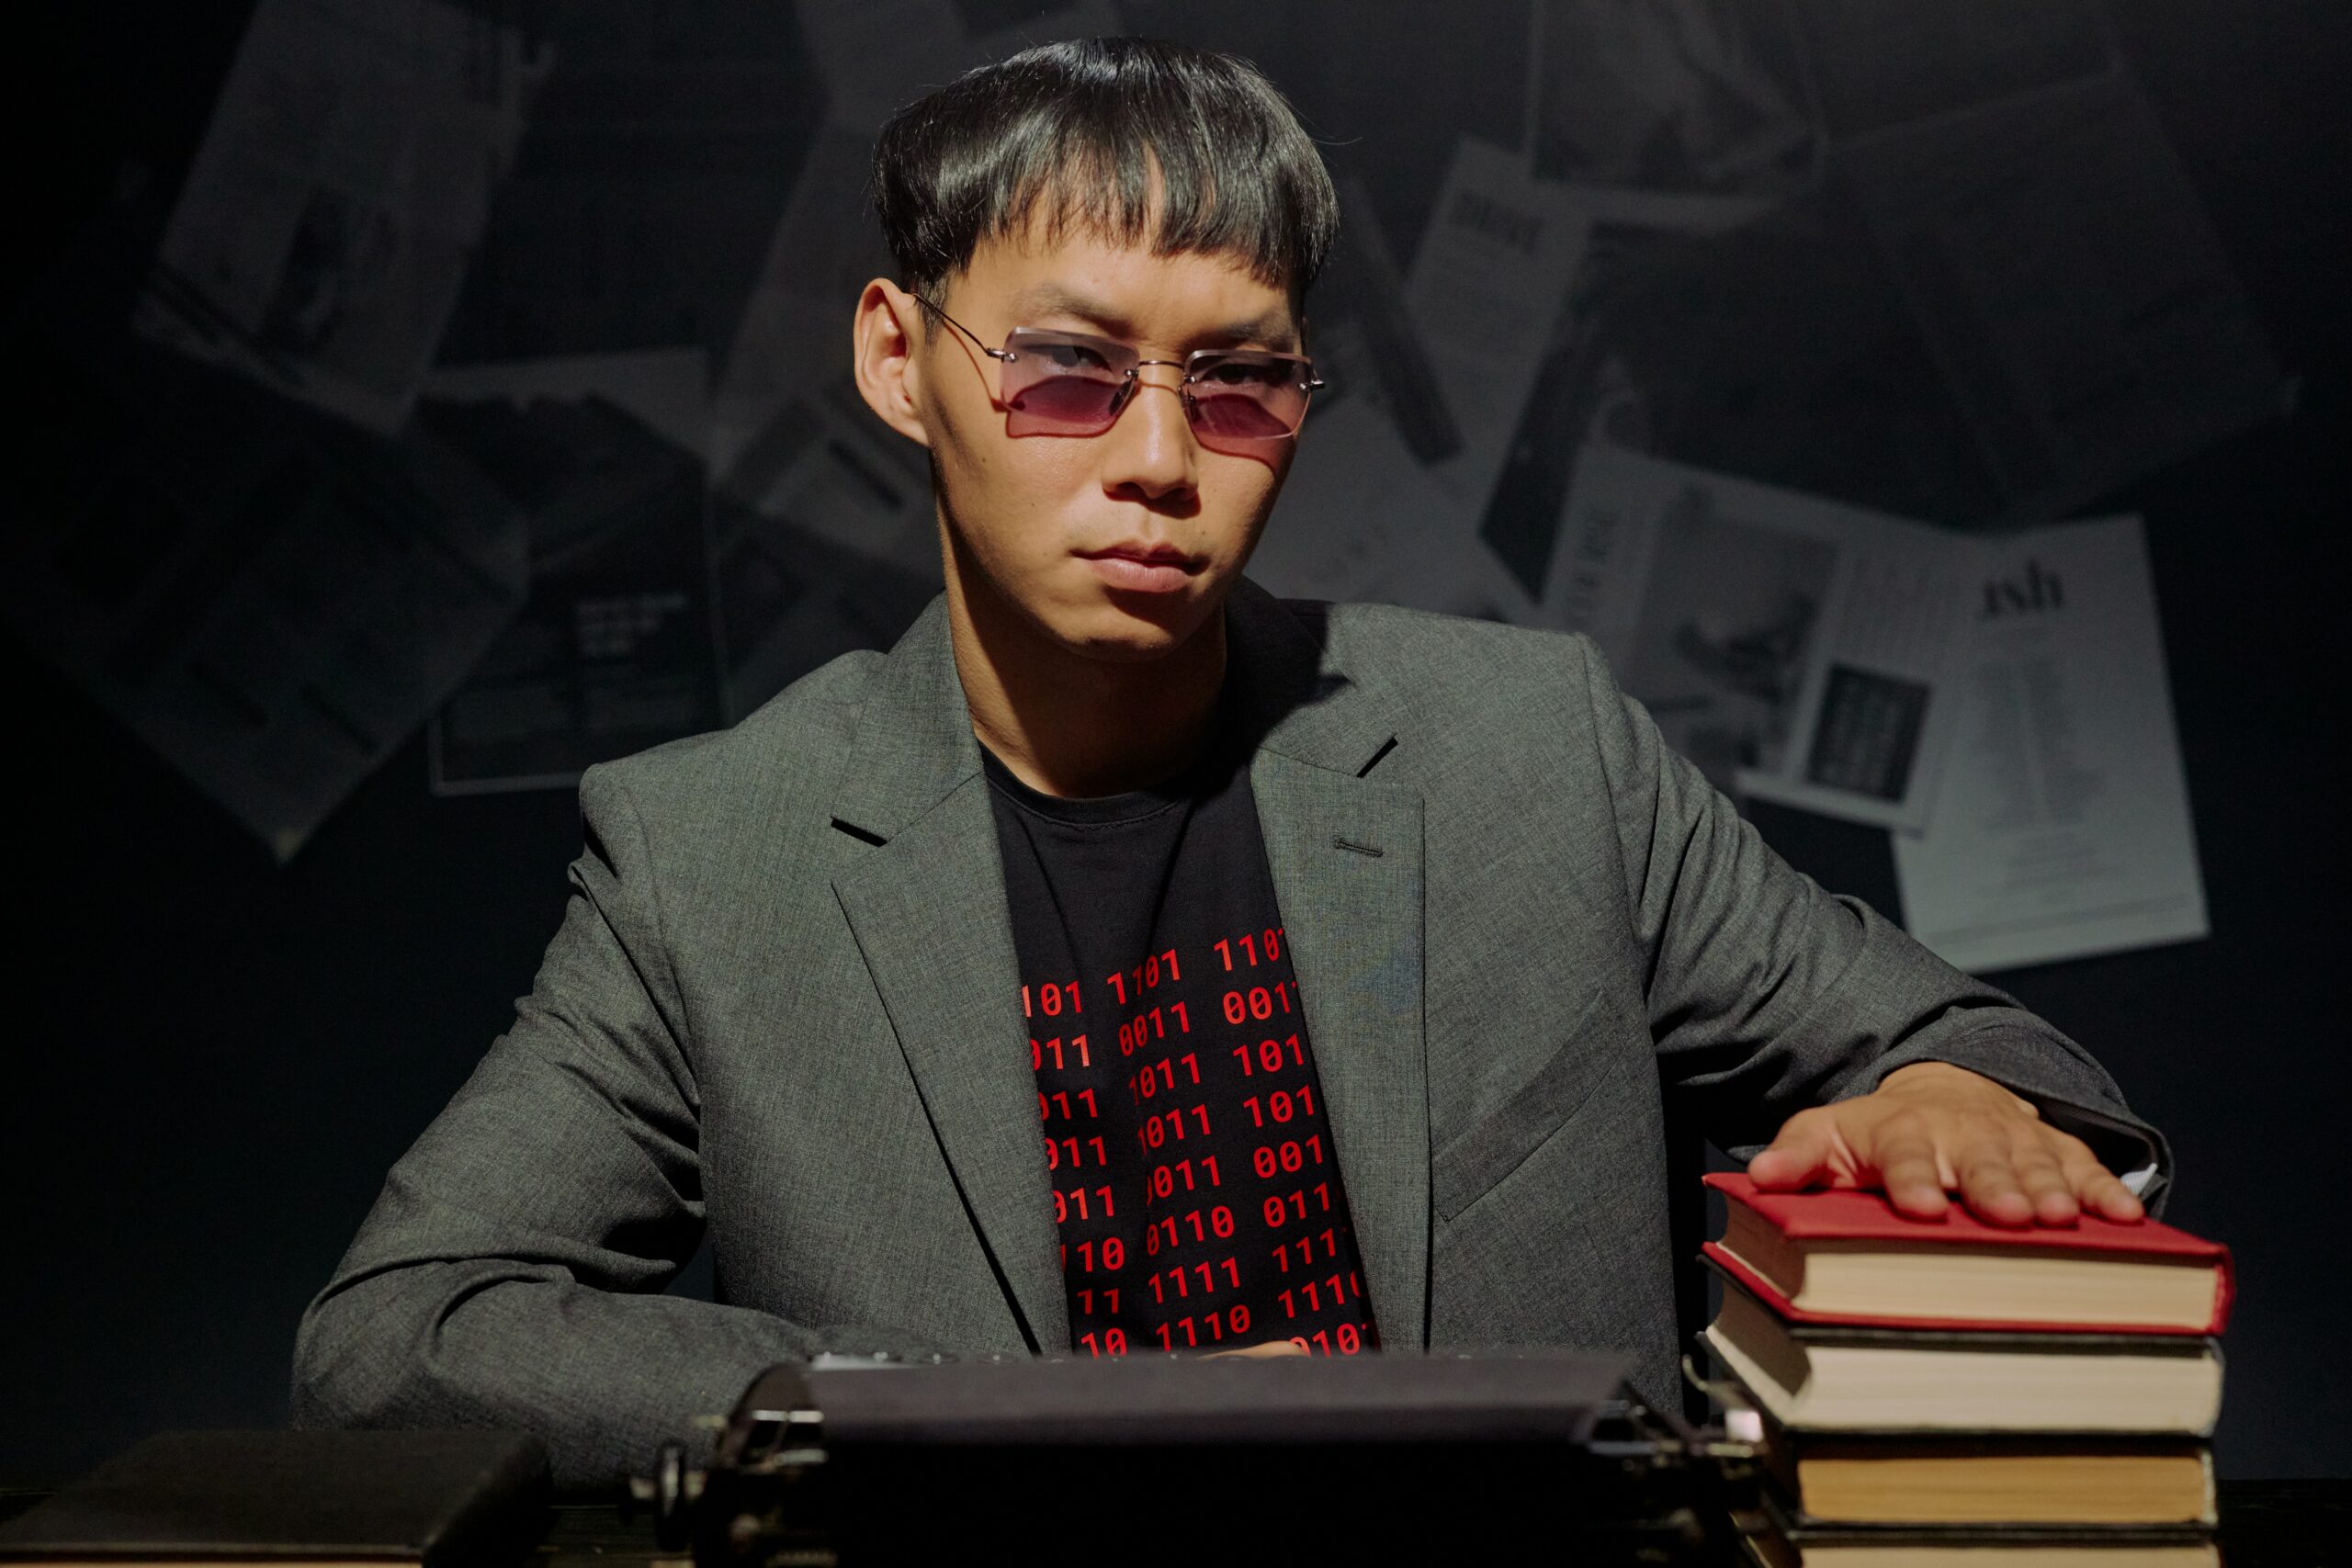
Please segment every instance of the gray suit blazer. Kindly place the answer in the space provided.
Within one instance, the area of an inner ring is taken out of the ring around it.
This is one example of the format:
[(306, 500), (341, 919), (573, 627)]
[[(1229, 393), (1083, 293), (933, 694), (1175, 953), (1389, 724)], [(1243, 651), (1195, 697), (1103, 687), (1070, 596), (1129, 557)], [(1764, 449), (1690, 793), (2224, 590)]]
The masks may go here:
[[(817, 1350), (1066, 1351), (1064, 1293), (989, 794), (938, 601), (889, 654), (851, 654), (806, 677), (740, 725), (590, 771), (581, 788), (586, 838), (567, 913), (514, 1025), (399, 1165), (298, 1336), (293, 1413), (303, 1425), (504, 1424), (544, 1433), (564, 1485), (604, 1484), (733, 1399), (761, 1367)], [(1801, 1107), (1868, 1091), (1896, 1066), (1939, 1058), (1984, 1071), (2081, 1126), (2169, 1158), (2087, 1054), (1995, 989), (1951, 970), (1871, 911), (1791, 871), (1660, 737), (1582, 638), (1380, 607), (1280, 603), (1245, 581), (1227, 608), (1232, 679), (1256, 745), (1250, 777), (1379, 1325), (1388, 1349), (1539, 1343), (1626, 1349), (1650, 1398), (1671, 1404), (1677, 1348), (1664, 1105), (1673, 1092), (1726, 1149), (1752, 1149)], [(708, 1234), (720, 1305), (660, 1294)]]

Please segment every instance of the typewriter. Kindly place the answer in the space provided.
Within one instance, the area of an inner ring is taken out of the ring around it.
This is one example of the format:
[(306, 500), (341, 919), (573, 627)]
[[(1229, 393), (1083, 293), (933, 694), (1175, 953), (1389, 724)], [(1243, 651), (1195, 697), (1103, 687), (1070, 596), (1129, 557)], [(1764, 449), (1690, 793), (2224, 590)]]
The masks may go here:
[(1752, 1505), (1752, 1448), (1647, 1406), (1624, 1384), (1623, 1362), (1584, 1354), (1536, 1352), (1252, 1360), (1182, 1358), (898, 1359), (830, 1358), (771, 1367), (726, 1418), (703, 1465), (673, 1443), (632, 1489), (668, 1550), (691, 1550), (698, 1568), (842, 1568), (975, 1561), (1240, 1563), (1309, 1555), (1319, 1562), (1510, 1561), (1668, 1564), (1734, 1561), (1724, 1518)]

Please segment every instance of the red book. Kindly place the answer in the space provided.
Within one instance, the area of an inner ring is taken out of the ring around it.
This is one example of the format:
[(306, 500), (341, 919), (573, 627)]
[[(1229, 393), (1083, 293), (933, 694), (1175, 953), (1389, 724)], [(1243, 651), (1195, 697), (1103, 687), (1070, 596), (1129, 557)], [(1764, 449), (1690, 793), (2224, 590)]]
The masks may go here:
[(2222, 1332), (2234, 1289), (2228, 1248), (2153, 1220), (2126, 1224), (2086, 1213), (2074, 1227), (1996, 1227), (1973, 1217), (1956, 1201), (1939, 1220), (1920, 1220), (1899, 1214), (1881, 1192), (1853, 1190), (1760, 1192), (1746, 1174), (1713, 1173), (1703, 1179), (1728, 1200), (1725, 1235), (1703, 1248), (1707, 1258), (1792, 1322), (1959, 1329), (2210, 1335)]

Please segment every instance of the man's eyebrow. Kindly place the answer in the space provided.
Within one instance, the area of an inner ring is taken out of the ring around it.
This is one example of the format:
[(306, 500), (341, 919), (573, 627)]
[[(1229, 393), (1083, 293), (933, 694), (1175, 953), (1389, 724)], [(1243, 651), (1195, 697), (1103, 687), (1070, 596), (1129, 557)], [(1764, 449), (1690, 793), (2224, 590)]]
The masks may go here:
[(1227, 324), (1208, 335), (1234, 344), (1265, 343), (1280, 350), (1295, 351), (1296, 338), (1294, 318), (1287, 310), (1271, 310), (1255, 318)]
[(1123, 333), (1128, 324), (1116, 310), (1083, 293), (1058, 283), (1047, 282), (1030, 286), (1015, 293), (1011, 303), (1017, 321), (1034, 315), (1059, 315), (1074, 317), (1109, 332)]
[[(1117, 309), (1069, 286), (1046, 281), (1017, 291), (1011, 301), (1016, 321), (1053, 315), (1075, 318), (1123, 340), (1132, 337), (1132, 322)], [(1233, 344), (1258, 342), (1286, 350), (1295, 345), (1295, 328), (1288, 310), (1274, 309), (1252, 318), (1228, 322), (1199, 335), (1204, 341)]]

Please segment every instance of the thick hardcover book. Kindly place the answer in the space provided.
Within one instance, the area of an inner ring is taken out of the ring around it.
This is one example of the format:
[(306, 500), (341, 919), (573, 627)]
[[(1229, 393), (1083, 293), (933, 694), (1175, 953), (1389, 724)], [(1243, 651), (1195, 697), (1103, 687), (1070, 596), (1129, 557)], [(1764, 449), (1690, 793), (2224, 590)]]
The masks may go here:
[(2211, 1450), (2202, 1442), (2167, 1438), (1972, 1433), (1892, 1436), (1803, 1433), (1767, 1421), (1761, 1460), (1795, 1522), (1813, 1526), (1882, 1525), (2212, 1526), (2217, 1520)]
[(2063, 1333), (2012, 1329), (1936, 1330), (1791, 1322), (1733, 1280), (1726, 1280), (1721, 1309), (1702, 1336), (1716, 1358), (1772, 1420), (1797, 1432), (2007, 1432), (2138, 1434), (2194, 1438), (2209, 1436), (2220, 1408), (2223, 1371), (2216, 1342), (2174, 1335)]
[(1956, 1201), (1940, 1220), (1923, 1221), (1898, 1214), (1883, 1194), (1860, 1190), (1760, 1192), (1745, 1174), (1711, 1173), (1703, 1179), (1728, 1200), (1725, 1235), (1704, 1246), (1706, 1257), (1792, 1321), (1962, 1329), (1995, 1325), (2032, 1330), (2210, 1336), (2222, 1332), (2234, 1290), (2228, 1248), (2152, 1220), (2126, 1224), (2086, 1213), (2074, 1227), (1996, 1227), (1973, 1217)]
[(1957, 1528), (1826, 1526), (1792, 1517), (1779, 1498), (1767, 1492), (1763, 1512), (1742, 1530), (1742, 1545), (1761, 1568), (1969, 1568), (2010, 1563), (2045, 1568), (2217, 1568), (2222, 1561), (2211, 1531), (2194, 1528), (1999, 1526)]
[(548, 1458), (538, 1439), (520, 1433), (469, 1431), (208, 1431), (159, 1433), (103, 1464), (0, 1529), (0, 1560), (53, 1563), (267, 1564), (272, 1568), (361, 1562), (407, 1562), (428, 1568), (485, 1568), (523, 1560), (544, 1534), (549, 1499)]

